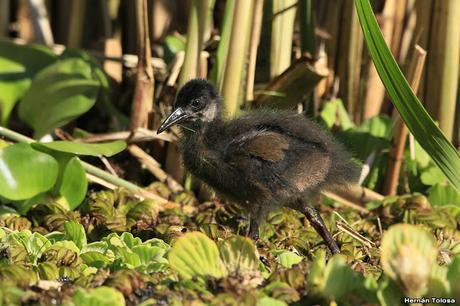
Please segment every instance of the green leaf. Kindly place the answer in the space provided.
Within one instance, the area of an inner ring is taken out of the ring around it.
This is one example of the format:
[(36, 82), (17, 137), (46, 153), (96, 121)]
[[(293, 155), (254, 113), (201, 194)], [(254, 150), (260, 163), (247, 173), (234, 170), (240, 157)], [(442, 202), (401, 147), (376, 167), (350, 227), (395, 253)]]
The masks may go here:
[(393, 125), (393, 121), (388, 116), (384, 115), (379, 115), (366, 120), (365, 120), (358, 129), (358, 131), (367, 132), (376, 137), (382, 138), (387, 140), (391, 140), (392, 134)]
[(209, 238), (201, 232), (190, 232), (177, 239), (169, 254), (168, 259), (172, 268), (176, 271), (180, 273), (183, 278), (187, 279), (199, 276), (212, 276), (218, 278), (225, 276), (227, 272), (219, 256), (219, 251), (217, 246), (214, 241)]
[(451, 186), (447, 186), (439, 184), (435, 184), (427, 190), (429, 202), (433, 205), (445, 205), (452, 204), (460, 206), (460, 193)]
[(445, 176), (439, 168), (433, 165), (425, 169), (424, 169), (420, 177), (422, 183), (429, 186), (435, 185), (439, 183), (443, 183), (447, 180)]
[(55, 184), (58, 172), (58, 164), (56, 160), (49, 155), (33, 150), (29, 144), (20, 143), (0, 149), (0, 195), (11, 200), (21, 200), (30, 198), (42, 192), (49, 190)]
[(80, 254), (80, 257), (87, 265), (99, 268), (105, 267), (111, 264), (114, 261), (110, 257), (104, 254), (98, 252), (92, 251), (91, 251)]
[(180, 35), (176, 34), (172, 35), (170, 35), (166, 36), (165, 40), (164, 49), (165, 55), (164, 57), (167, 64), (171, 63), (177, 53), (185, 50), (185, 47), (186, 41), (184, 37)]
[(132, 249), (133, 252), (138, 255), (138, 257), (140, 261), (140, 265), (147, 265), (150, 263), (159, 259), (165, 254), (165, 250), (159, 247), (154, 247), (147, 245), (140, 245), (142, 246), (137, 246)]
[(425, 293), (433, 265), (436, 261), (438, 251), (435, 245), (435, 239), (432, 234), (417, 226), (406, 224), (398, 224), (392, 226), (384, 233), (381, 244), (382, 255), (381, 256), (381, 261), (385, 274), (395, 281), (403, 286), (405, 293), (409, 296), (418, 296)]
[(265, 296), (258, 301), (257, 306), (286, 306), (289, 304), (287, 304), (283, 301), (266, 296)]
[(292, 266), (301, 262), (303, 258), (293, 252), (288, 251), (284, 251), (277, 256), (279, 261), (281, 265), (287, 268), (291, 268)]
[(43, 68), (55, 61), (57, 57), (52, 50), (46, 47), (38, 45), (18, 45), (14, 43), (2, 40), (0, 44), (0, 125), (6, 125), (10, 114), (17, 101), (21, 99), (29, 88), (34, 75)]
[(449, 296), (450, 287), (448, 279), (447, 280), (448, 267), (444, 266), (439, 266), (435, 264), (432, 269), (432, 272), (429, 281), (429, 290), (428, 295), (436, 297), (445, 296)]
[(73, 210), (79, 206), (84, 199), (87, 191), (88, 186), (88, 182), (86, 177), (86, 173), (80, 161), (77, 157), (72, 157), (67, 163), (63, 172), (62, 180), (59, 188), (59, 192), (67, 201), (70, 210)]
[(56, 62), (39, 72), (34, 79), (30, 88), (25, 95), (19, 106), (19, 117), (35, 130), (34, 137), (39, 138), (47, 133), (51, 132), (54, 128), (61, 127), (82, 114), (86, 112), (94, 105), (99, 91), (100, 85), (99, 81), (93, 77), (92, 72), (91, 65), (83, 60), (76, 58), (70, 58)]
[(33, 143), (32, 146), (43, 147), (56, 151), (74, 154), (80, 155), (99, 156), (105, 156), (109, 157), (114, 155), (122, 151), (126, 148), (126, 142), (119, 140), (114, 142), (92, 144), (88, 143), (82, 143), (66, 141), (56, 141), (45, 143)]
[(367, 45), (371, 56), (382, 81), (392, 101), (399, 113), (411, 132), (456, 189), (460, 192), (460, 156), (458, 152), (444, 135), (434, 122), (422, 105), (412, 90), (397, 64), (386, 44), (370, 5), (369, 0), (355, 0), (356, 8)]
[(258, 270), (259, 262), (259, 256), (256, 248), (252, 240), (246, 237), (238, 236), (233, 236), (221, 244), (219, 246), (221, 257), (226, 267), (230, 274), (238, 272), (243, 274), (247, 272), (252, 272)]
[(125, 300), (122, 294), (118, 291), (112, 288), (104, 286), (93, 289), (84, 289), (78, 288), (75, 294), (72, 299), (75, 306), (125, 306)]
[(68, 238), (73, 241), (80, 250), (82, 250), (85, 245), (86, 247), (87, 241), (86, 234), (83, 225), (80, 224), (72, 220), (73, 221), (67, 222), (64, 225), (65, 232)]
[(360, 283), (357, 275), (346, 262), (345, 258), (340, 255), (334, 255), (327, 264), (325, 269), (324, 276), (324, 284), (323, 291), (326, 296), (333, 298), (337, 300), (341, 298), (344, 294), (356, 288)]
[(32, 233), (28, 230), (24, 230), (20, 232), (13, 232), (6, 237), (7, 242), (10, 250), (10, 257), (14, 262), (18, 259), (24, 259), (28, 262), (34, 264), (36, 263), (46, 249), (50, 247), (51, 245), (50, 241), (42, 235), (38, 233)]
[(450, 284), (450, 289), (453, 296), (452, 297), (456, 299), (458, 302), (460, 299), (460, 256), (457, 255), (448, 267), (447, 278)]
[(320, 114), (320, 118), (329, 129), (333, 127), (338, 119), (341, 130), (346, 130), (355, 127), (353, 122), (349, 118), (347, 111), (344, 106), (342, 100), (338, 99), (333, 99), (333, 100), (326, 102)]

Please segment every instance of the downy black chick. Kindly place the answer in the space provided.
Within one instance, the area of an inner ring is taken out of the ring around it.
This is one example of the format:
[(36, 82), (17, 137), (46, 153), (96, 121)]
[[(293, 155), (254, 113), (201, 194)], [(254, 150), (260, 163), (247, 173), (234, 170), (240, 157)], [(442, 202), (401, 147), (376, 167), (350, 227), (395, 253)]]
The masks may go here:
[(180, 124), (182, 135), (179, 145), (185, 166), (191, 173), (215, 189), (218, 193), (235, 202), (248, 212), (250, 216), (249, 236), (257, 241), (259, 224), (270, 210), (283, 206), (289, 207), (304, 213), (312, 225), (325, 241), (330, 250), (335, 254), (341, 251), (324, 224), (320, 215), (310, 204), (312, 199), (317, 198), (321, 190), (337, 185), (350, 184), (358, 179), (359, 169), (342, 147), (338, 144), (318, 125), (300, 114), (288, 111), (256, 110), (232, 120), (223, 120), (222, 115), (222, 103), (221, 98), (215, 88), (205, 80), (195, 79), (184, 85), (177, 95), (173, 113), (163, 122), (158, 131), (158, 134), (175, 124)]

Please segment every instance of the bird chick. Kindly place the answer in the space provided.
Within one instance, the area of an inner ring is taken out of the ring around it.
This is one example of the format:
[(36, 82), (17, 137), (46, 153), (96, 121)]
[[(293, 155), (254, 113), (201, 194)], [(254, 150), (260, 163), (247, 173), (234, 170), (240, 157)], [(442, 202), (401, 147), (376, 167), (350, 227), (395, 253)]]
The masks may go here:
[(204, 80), (194, 79), (184, 85), (177, 95), (174, 110), (160, 126), (158, 134), (176, 124), (180, 125), (182, 134), (179, 144), (185, 166), (190, 172), (213, 188), (221, 195), (236, 203), (250, 214), (249, 236), (257, 241), (259, 234), (259, 224), (271, 210), (284, 206), (300, 211), (305, 215), (333, 253), (339, 253), (340, 249), (327, 229), (320, 215), (311, 205), (311, 201), (319, 196), (321, 190), (329, 189), (333, 186), (347, 184), (358, 180), (359, 169), (342, 147), (337, 143), (318, 125), (300, 114), (288, 111), (256, 110), (232, 120), (222, 120), (222, 100), (214, 86)]

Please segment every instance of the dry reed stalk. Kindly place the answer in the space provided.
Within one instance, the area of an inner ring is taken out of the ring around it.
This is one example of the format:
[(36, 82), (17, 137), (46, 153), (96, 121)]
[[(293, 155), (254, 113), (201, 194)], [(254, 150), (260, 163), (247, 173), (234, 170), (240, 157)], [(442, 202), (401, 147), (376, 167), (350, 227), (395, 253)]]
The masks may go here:
[(151, 62), (151, 50), (149, 33), (147, 7), (147, 0), (136, 0), (136, 11), (138, 46), (138, 62), (137, 69), (135, 90), (132, 105), (132, 111), (130, 121), (130, 129), (133, 134), (138, 128), (146, 128), (148, 125), (148, 118), (151, 111), (153, 103), (154, 79), (153, 70)]
[[(381, 110), (384, 99), (385, 89), (382, 83), (373, 63), (370, 63), (367, 81), (367, 86), (363, 109), (363, 120), (373, 117), (379, 114)], [(391, 46), (392, 42), (392, 37), (394, 26), (394, 16), (397, 0), (389, 0), (385, 2), (385, 6), (381, 15), (381, 30), (387, 44)]]
[(254, 6), (253, 21), (251, 28), (250, 45), (249, 49), (248, 64), (248, 70), (246, 78), (246, 102), (254, 100), (254, 86), (256, 66), (257, 50), (259, 45), (262, 25), (263, 9), (264, 0), (255, 0)]
[(428, 54), (425, 84), (425, 98), (427, 109), (433, 117), (439, 121), (439, 126), (448, 139), (452, 140), (454, 122), (456, 110), (457, 95), (459, 75), (460, 39), (460, 1), (456, 0), (445, 0), (441, 1), (434, 1), (433, 6), (428, 50)]
[[(389, 162), (386, 174), (384, 189), (383, 193), (386, 195), (395, 195), (397, 191), (401, 166), (402, 163), (408, 130), (401, 118), (395, 110), (395, 116), (396, 120), (393, 135), (393, 141), (394, 143), (390, 150), (389, 157)], [(414, 92), (417, 93), (421, 78), (426, 56), (426, 51), (416, 44), (414, 54), (411, 61), (408, 74), (408, 79)]]

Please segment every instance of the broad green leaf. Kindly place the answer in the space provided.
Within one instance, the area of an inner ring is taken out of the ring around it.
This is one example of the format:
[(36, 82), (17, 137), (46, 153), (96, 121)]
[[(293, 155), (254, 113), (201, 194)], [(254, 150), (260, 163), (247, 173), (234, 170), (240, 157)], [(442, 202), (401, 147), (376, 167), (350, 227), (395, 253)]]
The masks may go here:
[(446, 182), (446, 178), (442, 171), (437, 167), (433, 165), (425, 169), (424, 169), (420, 177), (421, 182), (426, 185), (431, 186), (438, 184)]
[(50, 241), (45, 237), (37, 232), (32, 234), (29, 230), (24, 230), (20, 232), (13, 232), (6, 237), (6, 239), (10, 252), (10, 257), (13, 261), (24, 258), (28, 262), (33, 264), (37, 263), (37, 261), (41, 256), (45, 250), (51, 246)]
[(34, 79), (30, 88), (25, 95), (19, 106), (19, 117), (34, 129), (34, 137), (38, 138), (50, 132), (55, 128), (60, 127), (86, 112), (94, 105), (99, 91), (100, 85), (99, 81), (93, 77), (91, 66), (89, 63), (77, 58), (69, 58), (57, 62), (39, 72)]
[(257, 302), (257, 306), (287, 306), (288, 304), (283, 301), (266, 296), (264, 297), (263, 297)]
[(35, 74), (43, 68), (55, 61), (57, 57), (50, 49), (44, 46), (36, 45), (20, 45), (7, 41), (0, 40), (0, 125), (6, 125), (10, 114), (17, 101), (22, 98), (30, 86), (31, 80)]
[(382, 138), (387, 140), (391, 140), (392, 134), (393, 124), (392, 119), (385, 115), (379, 115), (364, 121), (358, 129), (358, 131), (367, 132), (376, 137)]
[(318, 288), (320, 288), (324, 287), (324, 272), (326, 265), (326, 253), (324, 249), (318, 249), (315, 253), (314, 259), (308, 277), (308, 282), (314, 286)]
[(439, 266), (437, 264), (433, 265), (431, 276), (429, 280), (429, 290), (428, 295), (438, 297), (443, 296), (449, 296), (450, 288), (448, 278), (447, 280), (448, 267), (444, 266)]
[(425, 293), (433, 265), (435, 264), (438, 251), (435, 245), (435, 239), (432, 234), (415, 225), (403, 224), (392, 225), (384, 234), (381, 243), (382, 256), (381, 254), (381, 261), (385, 274), (405, 288), (405, 293), (409, 296), (418, 296)]
[(301, 262), (302, 261), (302, 257), (294, 253), (289, 251), (285, 251), (278, 255), (278, 259), (281, 265), (287, 268), (291, 268), (292, 266)]
[(334, 255), (327, 264), (325, 268), (324, 277), (324, 287), (322, 288), (324, 293), (327, 297), (332, 298), (336, 300), (340, 299), (344, 294), (351, 291), (359, 286), (359, 276), (351, 269), (350, 265), (346, 263), (346, 261), (344, 257), (340, 255)]
[(201, 232), (190, 232), (177, 239), (170, 252), (168, 258), (171, 267), (180, 274), (183, 278), (187, 279), (200, 276), (212, 276), (218, 278), (225, 276), (227, 272), (219, 256), (219, 251), (217, 246), (214, 241), (209, 238)]
[(73, 221), (67, 222), (64, 225), (65, 232), (68, 238), (73, 241), (80, 250), (82, 250), (84, 246), (86, 246), (87, 242), (86, 235), (83, 225), (80, 224), (72, 220)]
[(369, 0), (355, 0), (356, 8), (367, 45), (372, 59), (383, 83), (392, 101), (399, 113), (411, 132), (456, 189), (460, 192), (460, 156), (458, 152), (444, 135), (434, 122), (422, 105), (412, 90), (397, 64), (386, 44), (370, 5)]
[(326, 102), (321, 112), (319, 117), (330, 130), (335, 124), (338, 121), (342, 130), (346, 130), (355, 127), (354, 124), (349, 117), (348, 113), (343, 104), (342, 100), (338, 99), (333, 99), (333, 100)]
[(37, 268), (40, 279), (45, 280), (57, 280), (59, 277), (59, 270), (55, 263), (49, 262), (43, 262), (39, 264)]
[(458, 301), (460, 300), (460, 256), (458, 255), (457, 255), (448, 267), (447, 278), (450, 284), (452, 296), (454, 298)]
[(433, 205), (443, 205), (454, 204), (460, 206), (460, 193), (451, 186), (447, 186), (440, 184), (435, 184), (427, 190), (429, 202)]
[(0, 195), (11, 200), (21, 200), (30, 198), (42, 192), (49, 190), (55, 184), (58, 171), (58, 164), (56, 160), (49, 155), (33, 150), (29, 144), (20, 143), (0, 149)]
[(63, 172), (63, 175), (61, 183), (59, 187), (59, 193), (67, 200), (70, 210), (74, 210), (75, 208), (79, 206), (84, 199), (87, 191), (88, 186), (88, 182), (86, 177), (86, 173), (80, 161), (77, 157), (72, 157), (67, 163)]
[(72, 299), (75, 306), (125, 306), (125, 300), (123, 296), (120, 292), (113, 288), (104, 286), (103, 286), (92, 289), (84, 289), (78, 288), (75, 294)]
[(162, 249), (158, 247), (154, 247), (147, 245), (141, 245), (133, 248), (132, 251), (138, 255), (140, 262), (141, 265), (147, 265), (153, 261), (159, 260), (165, 253), (166, 252)]
[(165, 56), (164, 56), (166, 63), (170, 63), (174, 58), (177, 53), (185, 50), (185, 47), (186, 41), (184, 37), (180, 35), (176, 34), (172, 35), (170, 35), (166, 36), (165, 41), (165, 49), (164, 47)]
[(84, 262), (87, 265), (99, 268), (105, 267), (109, 265), (113, 262), (113, 259), (106, 255), (105, 254), (93, 251), (91, 251), (80, 254), (80, 257)]
[(114, 155), (120, 152), (126, 148), (126, 142), (119, 140), (115, 141), (106, 143), (82, 143), (66, 141), (55, 141), (47, 143), (33, 143), (32, 146), (38, 146), (45, 147), (52, 150), (62, 152), (80, 155), (99, 156), (105, 156), (109, 157)]
[(129, 119), (113, 105), (111, 95), (111, 81), (109, 76), (105, 72), (100, 63), (94, 56), (87, 52), (77, 49), (67, 49), (61, 54), (60, 59), (74, 58), (79, 58), (90, 64), (94, 78), (98, 80), (102, 88), (102, 90), (98, 98), (99, 103), (95, 105), (101, 109), (100, 115), (109, 118), (115, 129), (126, 129), (129, 122)]
[(223, 262), (230, 274), (238, 272), (243, 274), (247, 272), (253, 272), (258, 270), (259, 262), (259, 256), (256, 248), (252, 240), (246, 237), (238, 236), (233, 236), (221, 244), (219, 246), (221, 257)]
[(141, 265), (141, 261), (138, 254), (135, 253), (128, 248), (124, 247), (119, 247), (114, 251), (116, 255), (116, 257), (120, 259), (121, 261), (121, 266), (130, 269), (139, 267)]

